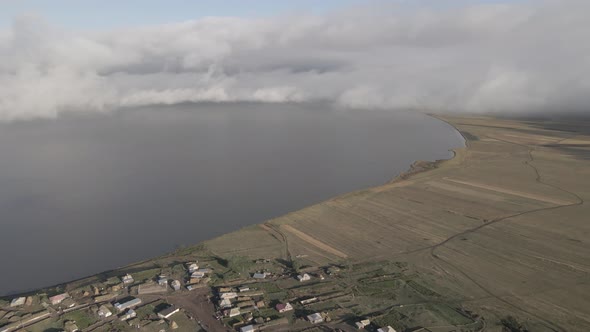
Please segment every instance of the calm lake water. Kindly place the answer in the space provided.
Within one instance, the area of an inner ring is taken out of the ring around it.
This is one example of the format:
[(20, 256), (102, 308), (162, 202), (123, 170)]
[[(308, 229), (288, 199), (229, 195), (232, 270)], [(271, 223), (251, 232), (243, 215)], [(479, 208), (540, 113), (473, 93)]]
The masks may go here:
[(447, 124), (421, 114), (372, 111), (343, 111), (320, 105), (295, 106), (286, 105), (235, 104), (231, 105), (188, 105), (120, 111), (109, 114), (82, 116), (67, 116), (56, 119), (0, 124), (0, 294), (7, 294), (55, 284), (114, 268), (171, 251), (181, 245), (193, 244), (248, 225), (266, 220), (346, 192), (384, 183), (407, 168), (414, 160), (431, 160), (451, 157), (450, 149), (464, 144), (459, 134)]

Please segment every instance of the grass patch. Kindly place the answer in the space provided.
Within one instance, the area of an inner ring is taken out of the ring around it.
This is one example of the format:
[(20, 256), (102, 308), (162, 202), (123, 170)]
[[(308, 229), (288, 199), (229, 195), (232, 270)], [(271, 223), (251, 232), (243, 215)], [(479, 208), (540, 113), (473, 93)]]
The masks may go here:
[(452, 325), (464, 325), (468, 324), (473, 323), (473, 320), (460, 314), (458, 311), (451, 307), (443, 304), (428, 304), (426, 308), (447, 322)]
[(75, 321), (77, 326), (81, 329), (84, 329), (93, 324), (97, 322), (98, 319), (90, 312), (87, 310), (75, 310), (77, 311), (70, 312), (63, 315), (63, 320), (65, 321), (70, 320)]
[(145, 319), (151, 315), (155, 315), (155, 310), (156, 306), (164, 302), (155, 302), (157, 303), (152, 303), (144, 305), (136, 309), (135, 310), (137, 314), (137, 317), (141, 320)]
[(422, 295), (432, 297), (440, 297), (440, 294), (437, 293), (429, 288), (426, 287), (418, 283), (413, 280), (407, 280), (406, 283), (409, 286), (417, 292), (421, 294)]

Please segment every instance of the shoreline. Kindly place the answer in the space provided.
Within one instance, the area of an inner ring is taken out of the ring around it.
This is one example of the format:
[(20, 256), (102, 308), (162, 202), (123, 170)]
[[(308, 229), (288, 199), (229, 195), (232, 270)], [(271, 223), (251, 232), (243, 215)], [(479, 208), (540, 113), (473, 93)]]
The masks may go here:
[[(80, 303), (90, 303), (98, 299), (87, 291), (115, 282), (127, 271), (135, 277), (135, 286), (152, 285), (161, 273), (183, 283), (188, 287), (154, 296), (136, 293), (142, 301), (159, 301), (179, 306), (186, 316), (207, 319), (212, 332), (236, 329), (251, 321), (246, 309), (242, 316), (234, 319), (213, 303), (221, 298), (220, 293), (239, 291), (243, 285), (258, 292), (245, 294), (266, 309), (255, 312), (256, 327), (265, 328), (268, 322), (288, 325), (280, 329), (303, 331), (311, 327), (305, 315), (314, 311), (331, 319), (321, 323), (328, 328), (350, 330), (359, 319), (368, 319), (377, 326), (389, 325), (409, 330), (426, 325), (444, 331), (467, 327), (476, 330), (515, 323), (532, 330), (577, 330), (582, 327), (590, 328), (587, 306), (580, 310), (580, 303), (590, 302), (579, 282), (580, 274), (587, 272), (589, 246), (582, 233), (586, 226), (588, 184), (579, 180), (579, 174), (588, 174), (590, 135), (554, 130), (545, 123), (511, 121), (495, 118), (443, 116), (437, 119), (448, 123), (464, 137), (464, 147), (451, 149), (452, 158), (430, 161), (415, 161), (408, 169), (386, 183), (343, 194), (265, 222), (251, 225), (166, 255), (64, 285), (62, 289), (46, 289), (48, 295), (66, 291)], [(186, 264), (196, 261), (211, 272), (205, 283), (188, 278)], [(285, 314), (273, 309), (276, 302), (293, 302), (296, 312)], [(98, 295), (125, 296), (139, 290), (125, 288), (122, 292), (106, 289)], [(568, 312), (566, 317), (550, 307), (537, 305), (549, 300)], [(79, 316), (95, 317), (90, 310), (80, 310)], [(556, 220), (554, 211), (567, 216), (567, 220)], [(231, 302), (237, 311), (245, 299)], [(299, 277), (306, 275), (311, 282), (302, 283)], [(147, 324), (158, 323), (145, 314)], [(579, 147), (576, 151), (569, 146), (575, 141)], [(558, 262), (568, 262), (568, 269), (564, 269)], [(198, 292), (189, 292), (200, 283)], [(551, 291), (565, 295), (556, 298)], [(210, 318), (216, 313), (221, 321)]]
[[(447, 124), (457, 132), (462, 138), (465, 146), (447, 150), (454, 154), (448, 159), (437, 159), (432, 161), (426, 160), (416, 160), (410, 164), (406, 171), (401, 172), (389, 180), (381, 184), (362, 188), (333, 196), (328, 198), (280, 215), (267, 220), (244, 226), (240, 228), (226, 232), (211, 238), (177, 249), (178, 250), (199, 246), (215, 239), (241, 230), (248, 227), (261, 225), (269, 221), (309, 207), (313, 206), (368, 190), (378, 190), (402, 182), (418, 175), (433, 171), (439, 168), (444, 164), (454, 160), (458, 157), (458, 150), (466, 150), (469, 146), (469, 141), (458, 128), (446, 120), (437, 115), (426, 113), (422, 114)], [(126, 270), (149, 263), (155, 260), (165, 258), (174, 255), (176, 251), (172, 251), (138, 261), (111, 269), (106, 270), (93, 274), (52, 285), (39, 288), (0, 295), (0, 299), (6, 299), (21, 296), (29, 296), (44, 291), (63, 287), (73, 283), (82, 282), (102, 275), (106, 275), (117, 272), (121, 270)]]

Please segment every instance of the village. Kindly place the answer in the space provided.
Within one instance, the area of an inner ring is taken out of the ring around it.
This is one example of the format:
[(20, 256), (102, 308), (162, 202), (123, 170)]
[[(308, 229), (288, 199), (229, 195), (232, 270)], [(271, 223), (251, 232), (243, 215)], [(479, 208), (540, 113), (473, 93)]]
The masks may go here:
[[(242, 332), (263, 331), (300, 331), (318, 328), (322, 330), (395, 332), (406, 331), (406, 325), (400, 323), (401, 314), (393, 312), (392, 300), (396, 297), (387, 287), (395, 285), (401, 276), (398, 272), (384, 271), (382, 266), (348, 266), (301, 267), (297, 269), (266, 259), (249, 260), (240, 256), (226, 260), (220, 259), (190, 260), (162, 268), (153, 268), (112, 276), (98, 282), (66, 285), (47, 292), (14, 297), (0, 304), (0, 332), (27, 331), (33, 332), (118, 331), (238, 331)], [(477, 329), (481, 322), (471, 318), (465, 319), (465, 325)], [(362, 303), (380, 291), (378, 287), (384, 287), (379, 301)], [(396, 271), (400, 271), (400, 265), (390, 265)], [(427, 327), (411, 331), (430, 331)], [(425, 290), (418, 288), (417, 295)]]

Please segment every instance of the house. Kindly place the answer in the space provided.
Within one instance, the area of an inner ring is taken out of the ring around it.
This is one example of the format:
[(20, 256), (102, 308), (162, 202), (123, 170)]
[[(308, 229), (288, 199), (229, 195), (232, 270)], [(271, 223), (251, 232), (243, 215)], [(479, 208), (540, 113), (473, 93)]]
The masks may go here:
[(355, 323), (358, 329), (362, 329), (369, 325), (370, 325), (370, 320), (366, 319)]
[(14, 298), (10, 303), (10, 307), (15, 307), (24, 305), (26, 301), (26, 297), (17, 297), (19, 298)]
[(293, 310), (293, 308), (291, 304), (287, 302), (287, 303), (284, 304), (280, 303), (275, 306), (276, 310), (280, 313), (282, 313)]
[(121, 321), (126, 321), (130, 319), (134, 318), (137, 316), (136, 312), (132, 309), (127, 309), (127, 310), (120, 318)]
[(114, 304), (114, 307), (120, 312), (124, 311), (126, 309), (131, 308), (138, 305), (142, 303), (141, 299), (137, 298), (130, 298), (124, 302), (118, 302)]
[(243, 286), (238, 288), (239, 292), (245, 292), (250, 290), (251, 289), (247, 286)]
[(67, 292), (65, 293), (60, 294), (50, 297), (49, 300), (52, 305), (56, 305), (61, 303), (64, 300), (69, 297), (69, 294)]
[(157, 281), (158, 285), (163, 286), (167, 286), (168, 284), (168, 280), (166, 276), (165, 275), (161, 275), (159, 276)]
[(237, 293), (233, 292), (228, 292), (230, 293), (223, 293), (218, 296), (222, 299), (232, 299), (238, 297)]
[(199, 272), (207, 274), (207, 273), (211, 273), (212, 271), (212, 269), (208, 268), (200, 268), (195, 271), (195, 272)]
[(133, 277), (129, 274), (127, 274), (121, 278), (122, 282), (125, 284), (132, 284), (134, 281)]
[(377, 331), (380, 332), (396, 332), (396, 330), (390, 326), (386, 326), (388, 327), (383, 327), (378, 329)]
[(75, 322), (76, 321), (66, 321), (64, 325), (64, 330), (67, 332), (75, 332), (80, 331), (79, 328)]
[(232, 303), (230, 299), (225, 298), (220, 301), (219, 302), (219, 307), (224, 309), (226, 308), (230, 308), (232, 307)]
[(239, 308), (232, 308), (230, 309), (225, 311), (225, 315), (229, 317), (233, 317), (238, 316), (241, 314)]
[(191, 274), (200, 268), (199, 267), (196, 263), (189, 263), (188, 266), (188, 270), (189, 274)]
[(173, 280), (171, 283), (172, 288), (176, 291), (179, 291), (181, 287), (180, 281), (178, 280)]
[(191, 279), (195, 278), (196, 279), (200, 279), (204, 277), (205, 277), (205, 273), (197, 271), (196, 271), (192, 273), (190, 277)]
[(315, 313), (307, 316), (308, 321), (309, 321), (313, 324), (315, 324), (322, 323), (324, 320), (321, 314), (319, 313)]
[(264, 301), (261, 300), (255, 303), (255, 305), (256, 307), (260, 309), (260, 308), (264, 308), (266, 305)]
[(240, 329), (240, 332), (254, 332), (255, 330), (254, 326), (252, 325), (248, 325), (243, 327)]
[(302, 275), (298, 275), (297, 278), (300, 282), (311, 280), (311, 278), (309, 274), (305, 273)]
[(105, 305), (101, 305), (99, 308), (98, 312), (98, 316), (102, 318), (106, 318), (111, 316), (112, 314), (112, 313)]
[(171, 305), (166, 308), (162, 310), (157, 314), (159, 318), (167, 319), (176, 313), (179, 312), (180, 309), (177, 307)]
[(267, 277), (267, 273), (265, 272), (262, 273), (258, 272), (253, 274), (253, 278), (258, 279), (265, 279)]

